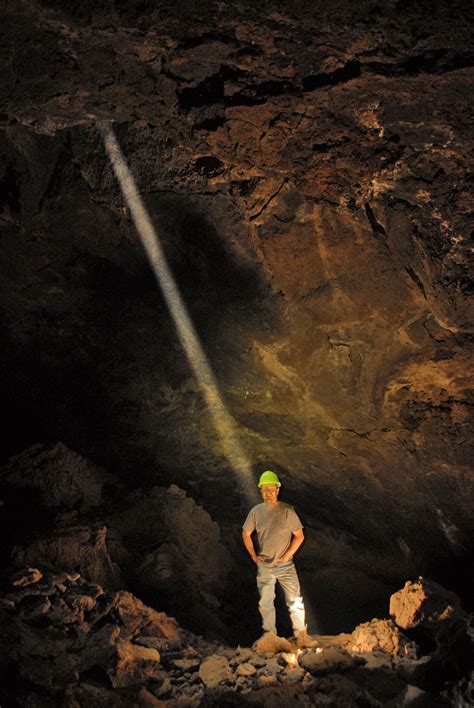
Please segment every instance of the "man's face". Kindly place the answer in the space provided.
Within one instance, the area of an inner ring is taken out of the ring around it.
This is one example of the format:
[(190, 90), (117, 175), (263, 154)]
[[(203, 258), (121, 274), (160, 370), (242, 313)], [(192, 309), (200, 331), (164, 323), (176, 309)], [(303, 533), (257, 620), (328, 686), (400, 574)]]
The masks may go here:
[(276, 503), (278, 498), (279, 488), (276, 484), (263, 484), (260, 489), (264, 502), (271, 503)]

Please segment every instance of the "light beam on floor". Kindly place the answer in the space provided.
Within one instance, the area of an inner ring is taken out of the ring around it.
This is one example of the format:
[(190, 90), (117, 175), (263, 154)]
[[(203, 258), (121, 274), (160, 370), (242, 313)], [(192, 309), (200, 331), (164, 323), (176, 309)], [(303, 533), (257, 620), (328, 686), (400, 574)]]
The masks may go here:
[(229, 413), (220, 395), (217, 383), (167, 261), (156, 230), (147, 211), (114, 133), (110, 125), (101, 125), (100, 129), (104, 140), (105, 148), (144, 248), (150, 264), (173, 319), (182, 346), (194, 375), (205, 400), (216, 431), (220, 440), (222, 450), (235, 474), (240, 487), (250, 504), (254, 504), (258, 500), (250, 463), (238, 438), (237, 425), (233, 417)]

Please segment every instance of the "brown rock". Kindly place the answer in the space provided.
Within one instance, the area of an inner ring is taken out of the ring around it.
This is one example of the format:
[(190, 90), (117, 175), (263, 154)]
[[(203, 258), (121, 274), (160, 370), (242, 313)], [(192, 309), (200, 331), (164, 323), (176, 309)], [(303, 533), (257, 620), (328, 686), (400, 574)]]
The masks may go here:
[(460, 601), (456, 594), (447, 590), (437, 583), (428, 579), (420, 578), (416, 582), (407, 581), (403, 589), (392, 595), (390, 599), (390, 613), (397, 625), (405, 629), (409, 629), (420, 626), (428, 627), (455, 620), (462, 616)]
[(268, 675), (262, 675), (258, 676), (257, 681), (257, 685), (262, 688), (279, 684), (278, 683), (277, 673), (273, 673)]
[(300, 683), (304, 678), (306, 671), (301, 667), (298, 666), (294, 667), (287, 667), (284, 672), (280, 673), (278, 676), (280, 682), (284, 683), (293, 684)]
[(248, 663), (241, 663), (237, 668), (235, 673), (239, 676), (245, 677), (249, 677), (254, 675), (257, 671), (256, 669), (252, 664)]
[(209, 688), (216, 688), (219, 684), (230, 681), (232, 675), (229, 666), (229, 662), (224, 656), (218, 655), (210, 655), (201, 665), (199, 671), (199, 675), (204, 684)]
[(167, 639), (171, 643), (180, 643), (182, 636), (182, 632), (175, 619), (162, 612), (155, 611), (147, 606), (129, 592), (121, 591), (115, 596), (115, 605), (122, 623), (125, 628), (129, 633), (134, 634), (141, 633), (146, 636), (153, 637), (162, 637)]
[(198, 669), (201, 663), (200, 658), (196, 658), (192, 659), (177, 659), (172, 662), (173, 665), (184, 672), (190, 671), (194, 671)]
[(34, 561), (53, 570), (79, 571), (81, 575), (110, 589), (114, 589), (122, 585), (120, 570), (116, 564), (112, 562), (107, 549), (107, 529), (103, 526), (94, 527), (82, 526), (77, 526), (58, 531), (48, 537), (40, 538), (24, 548), (16, 548), (13, 555), (13, 559), (16, 565), (25, 565)]
[(147, 680), (156, 676), (157, 666), (160, 661), (160, 655), (156, 649), (148, 648), (133, 644), (129, 641), (125, 640), (119, 640), (116, 645), (116, 660), (113, 667), (107, 671), (114, 688), (120, 688), (145, 683)]
[(165, 708), (167, 705), (166, 701), (161, 700), (145, 687), (141, 687), (138, 693), (138, 705), (142, 708)]
[(292, 646), (290, 642), (284, 638), (278, 636), (273, 632), (265, 632), (260, 639), (255, 642), (254, 647), (255, 651), (262, 653), (270, 653), (274, 654), (280, 652), (292, 652)]
[(131, 708), (135, 703), (130, 701), (130, 696), (122, 695), (118, 692), (95, 684), (84, 681), (80, 685), (67, 688), (65, 692), (65, 699), (64, 703), (67, 708), (82, 708), (86, 706), (90, 706), (96, 708)]
[[(232, 559), (220, 537), (220, 530), (209, 514), (181, 489), (174, 484), (167, 488), (155, 487), (146, 493), (136, 492), (130, 496), (127, 510), (109, 520), (119, 544), (125, 546), (130, 556), (129, 560), (136, 583), (148, 593), (163, 594), (172, 599), (181, 623), (186, 623), (203, 631), (213, 627), (217, 631), (225, 631), (219, 620), (217, 593), (223, 589), (232, 564)], [(142, 548), (153, 548), (143, 555)], [(193, 610), (197, 604), (200, 608), (199, 614)], [(183, 583), (186, 587), (186, 593), (182, 592)]]
[(43, 575), (41, 571), (36, 568), (29, 567), (24, 570), (20, 571), (13, 576), (11, 580), (12, 587), (24, 587), (38, 582), (42, 579)]
[(9, 460), (8, 464), (0, 471), (0, 477), (6, 482), (16, 487), (36, 490), (39, 494), (41, 502), (45, 507), (81, 507), (85, 509), (100, 504), (103, 484), (109, 477), (105, 472), (90, 462), (67, 448), (62, 442), (49, 445), (35, 445)]
[(331, 647), (318, 652), (310, 652), (301, 656), (299, 661), (301, 666), (307, 671), (313, 675), (320, 675), (337, 672), (347, 671), (363, 664), (363, 660), (357, 657), (354, 657), (344, 650), (340, 648)]
[(370, 622), (359, 625), (353, 632), (351, 636), (352, 638), (348, 645), (348, 650), (356, 652), (372, 652), (377, 649), (393, 655), (410, 657), (415, 659), (417, 656), (417, 649), (415, 643), (406, 638), (397, 626), (392, 620), (381, 620), (375, 619)]

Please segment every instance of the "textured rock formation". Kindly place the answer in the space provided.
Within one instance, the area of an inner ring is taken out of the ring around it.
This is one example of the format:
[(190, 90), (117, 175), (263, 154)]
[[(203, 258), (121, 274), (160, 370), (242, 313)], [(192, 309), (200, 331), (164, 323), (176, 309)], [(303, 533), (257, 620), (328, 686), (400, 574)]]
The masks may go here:
[(232, 564), (230, 555), (222, 541), (219, 528), (206, 511), (199, 506), (176, 485), (172, 485), (167, 489), (157, 486), (147, 491), (136, 491), (124, 500), (124, 509), (107, 520), (112, 538), (111, 553), (122, 564), (135, 590), (145, 594), (153, 604), (165, 604), (185, 625), (201, 632), (217, 631), (222, 636), (226, 629), (219, 619), (219, 601), (215, 595), (222, 595)]
[(9, 409), (3, 459), (38, 440), (62, 439), (133, 486), (180, 484), (237, 539), (243, 511), (234, 480), (153, 278), (103, 149), (97, 121), (111, 122), (147, 205), (250, 459), (257, 467), (275, 465), (317, 544), (305, 557), (307, 588), (319, 588), (318, 617), (329, 627), (342, 629), (353, 619), (369, 619), (387, 594), (407, 578), (429, 573), (438, 580), (449, 577), (468, 597), (466, 569), (472, 553), (472, 403), (468, 244), (470, 234), (472, 134), (466, 111), (473, 84), (470, 11), (467, 3), (341, 2), (327, 7), (327, 3), (142, 3), (102, 0), (99, 4), (23, 0), (2, 9), (4, 82), (0, 93), (1, 213), (2, 397)]
[[(346, 706), (413, 705), (459, 706), (458, 698), (469, 696), (469, 676), (464, 676), (456, 683), (441, 683), (440, 691), (430, 692), (419, 686), (416, 677), (417, 662), (406, 655), (402, 658), (383, 650), (351, 653), (349, 637), (320, 637), (321, 648), (300, 650), (292, 643), (288, 653), (276, 648), (272, 652), (260, 653), (246, 647), (233, 648), (203, 639), (181, 629), (173, 618), (151, 609), (127, 592), (112, 593), (88, 582), (78, 574), (51, 575), (31, 566), (16, 572), (7, 583), (6, 591), (0, 595), (0, 617), (3, 640), (0, 646), (0, 697), (2, 705), (39, 706), (60, 705), (75, 708), (79, 705), (155, 707), (247, 705), (276, 706), (342, 705)], [(359, 626), (352, 635), (365, 631)]]
[(455, 593), (447, 591), (438, 584), (422, 577), (416, 582), (407, 582), (404, 588), (390, 597), (390, 613), (398, 626), (407, 629), (419, 627), (436, 627), (443, 623), (450, 623), (461, 617), (462, 613), (459, 600)]
[(0, 471), (2, 483), (31, 492), (36, 492), (41, 506), (52, 507), (61, 510), (75, 508), (85, 511), (93, 507), (99, 506), (102, 500), (102, 489), (105, 483), (110, 480), (110, 476), (89, 461), (70, 450), (62, 442), (50, 445), (35, 445), (14, 457)]
[(60, 570), (77, 571), (90, 580), (101, 584), (112, 589), (123, 587), (120, 569), (117, 564), (112, 561), (107, 548), (107, 528), (102, 526), (94, 528), (79, 526), (56, 531), (52, 535), (35, 540), (25, 548), (19, 547), (14, 549), (12, 556), (14, 563), (19, 566), (36, 563), (40, 564), (52, 570)]
[(409, 656), (412, 658), (417, 658), (416, 645), (407, 639), (393, 621), (389, 620), (379, 620), (375, 619), (370, 622), (359, 625), (354, 631), (352, 635), (352, 640), (349, 646), (353, 652), (370, 652), (379, 649), (388, 653), (401, 656)]

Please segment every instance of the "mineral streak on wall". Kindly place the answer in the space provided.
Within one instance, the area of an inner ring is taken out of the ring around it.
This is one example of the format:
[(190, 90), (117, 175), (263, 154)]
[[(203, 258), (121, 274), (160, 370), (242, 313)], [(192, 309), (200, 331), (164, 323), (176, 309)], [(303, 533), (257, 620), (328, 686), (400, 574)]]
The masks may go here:
[(184, 351), (207, 404), (212, 421), (219, 436), (223, 451), (237, 477), (237, 482), (251, 504), (256, 501), (255, 488), (250, 463), (239, 441), (236, 423), (228, 412), (219, 392), (217, 383), (172, 274), (168, 265), (155, 229), (145, 208), (122, 152), (111, 127), (104, 124), (101, 129), (106, 150), (121, 188), (126, 203), (130, 210), (133, 220), (141, 239), (149, 261), (168, 306), (180, 338)]

